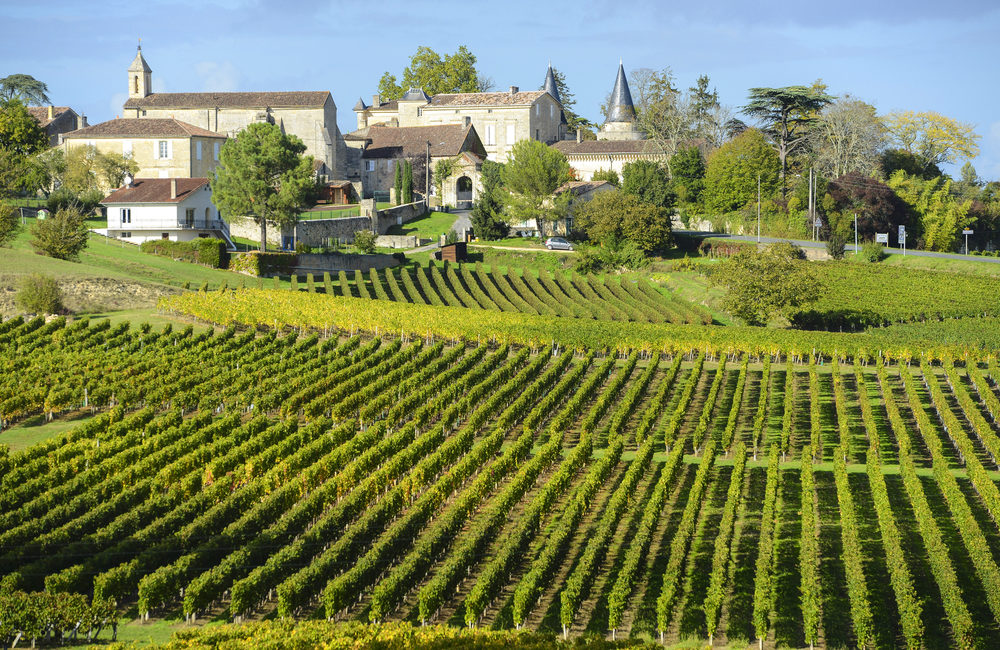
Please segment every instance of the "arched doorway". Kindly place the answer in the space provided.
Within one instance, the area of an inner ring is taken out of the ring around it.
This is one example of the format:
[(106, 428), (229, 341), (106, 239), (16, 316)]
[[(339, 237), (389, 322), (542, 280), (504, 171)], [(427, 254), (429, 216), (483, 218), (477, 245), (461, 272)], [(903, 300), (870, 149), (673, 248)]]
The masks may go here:
[(467, 176), (462, 176), (457, 179), (456, 186), (456, 207), (459, 209), (471, 209), (473, 200), (473, 184), (471, 179)]

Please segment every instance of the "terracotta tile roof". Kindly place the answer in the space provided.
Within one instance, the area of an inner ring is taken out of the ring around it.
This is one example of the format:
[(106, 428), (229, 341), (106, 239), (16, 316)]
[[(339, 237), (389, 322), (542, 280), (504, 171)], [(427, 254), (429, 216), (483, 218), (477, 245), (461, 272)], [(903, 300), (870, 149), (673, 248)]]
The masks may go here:
[[(131, 204), (154, 203), (179, 203), (185, 200), (194, 192), (209, 183), (208, 178), (179, 178), (173, 179), (148, 178), (144, 179), (134, 179), (132, 187), (123, 187), (113, 192), (103, 200), (101, 204)], [(171, 200), (171, 182), (176, 182), (177, 190), (177, 197)]]
[(463, 148), (470, 131), (475, 134), (474, 127), (460, 124), (415, 127), (399, 127), (373, 126), (369, 128), (368, 134), (371, 144), (366, 147), (362, 157), (368, 159), (396, 158), (426, 155), (427, 141), (431, 143), (430, 153), (431, 157), (455, 156), (468, 149), (485, 157), (485, 151), (477, 135), (473, 136), (472, 147)]
[(39, 107), (33, 106), (26, 107), (29, 114), (36, 119), (43, 128), (60, 116), (61, 114), (71, 110), (71, 107), (59, 106), (53, 106), (53, 119), (48, 117), (49, 106), (43, 106)]
[(65, 138), (124, 137), (187, 137), (194, 136), (226, 139), (225, 135), (211, 131), (177, 120), (169, 118), (118, 118), (66, 133)]
[(290, 91), (288, 92), (216, 92), (194, 93), (154, 93), (142, 98), (131, 98), (125, 103), (124, 108), (174, 108), (178, 109), (205, 108), (283, 108), (290, 107), (311, 108), (323, 106), (330, 95), (329, 91), (308, 91), (300, 92)]
[(655, 154), (659, 153), (654, 144), (647, 140), (591, 140), (579, 142), (572, 140), (554, 142), (551, 146), (568, 156), (577, 155), (588, 155), (642, 153)]
[(547, 93), (543, 91), (520, 91), (515, 93), (505, 92), (467, 93), (439, 94), (431, 98), (431, 106), (478, 106), (511, 105), (509, 106), (529, 105)]

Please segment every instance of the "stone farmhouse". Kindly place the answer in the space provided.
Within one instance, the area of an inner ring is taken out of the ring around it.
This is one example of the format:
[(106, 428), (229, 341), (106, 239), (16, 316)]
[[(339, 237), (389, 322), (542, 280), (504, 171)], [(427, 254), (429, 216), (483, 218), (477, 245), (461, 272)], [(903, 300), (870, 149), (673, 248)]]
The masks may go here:
[(152, 93), (151, 69), (143, 56), (140, 46), (128, 70), (128, 99), (124, 105), (123, 116), (141, 119), (174, 119), (230, 138), (251, 123), (264, 122), (279, 125), (284, 132), (298, 136), (306, 146), (306, 153), (323, 162), (334, 175), (342, 178), (345, 172), (343, 164), (344, 144), (337, 125), (337, 109), (329, 91), (287, 92), (234, 92)]
[(370, 106), (360, 98), (354, 108), (358, 131), (377, 125), (405, 127), (457, 124), (475, 127), (490, 160), (505, 162), (516, 141), (528, 139), (551, 143), (561, 140), (565, 136), (566, 123), (550, 65), (544, 90), (524, 91), (513, 85), (505, 92), (465, 93), (451, 93), (429, 96), (421, 89), (411, 88), (398, 100), (382, 101), (379, 95), (375, 95)]
[(564, 154), (579, 180), (590, 181), (596, 171), (604, 169), (614, 170), (620, 175), (625, 164), (641, 159), (648, 160), (665, 161), (667, 157), (653, 145), (639, 128), (633, 102), (624, 69), (621, 62), (609, 102), (607, 118), (597, 134), (597, 140), (583, 141), (579, 137), (574, 141), (560, 141), (551, 145)]
[(63, 145), (67, 152), (77, 147), (92, 146), (102, 153), (115, 153), (130, 156), (140, 166), (136, 177), (151, 178), (207, 178), (218, 164), (221, 145), (227, 136), (170, 118), (119, 118), (77, 130), (63, 136)]
[[(357, 131), (347, 145), (353, 147), (360, 146), (362, 166), (361, 179), (366, 192), (372, 194), (379, 193), (388, 196), (394, 184), (396, 166), (407, 160), (413, 165), (414, 192), (423, 194), (429, 188), (430, 196), (437, 196), (438, 191), (433, 182), (433, 171), (438, 161), (450, 159), (455, 161), (452, 174), (442, 182), (440, 201), (442, 205), (470, 208), (477, 192), (482, 161), (486, 158), (486, 150), (473, 125), (453, 124), (399, 127), (376, 125), (363, 130), (363, 139)], [(424, 174), (428, 162), (432, 171), (430, 180)]]
[(26, 107), (29, 113), (45, 131), (49, 139), (50, 146), (55, 146), (59, 143), (61, 135), (87, 126), (87, 118), (78, 114), (70, 107), (58, 107), (50, 105), (38, 107)]
[(127, 180), (126, 185), (113, 192), (102, 201), (107, 210), (107, 235), (137, 244), (156, 239), (168, 239), (174, 241), (190, 241), (197, 238), (214, 237), (224, 240), (230, 249), (235, 249), (230, 239), (228, 227), (211, 201), (212, 194), (208, 178), (137, 178)]

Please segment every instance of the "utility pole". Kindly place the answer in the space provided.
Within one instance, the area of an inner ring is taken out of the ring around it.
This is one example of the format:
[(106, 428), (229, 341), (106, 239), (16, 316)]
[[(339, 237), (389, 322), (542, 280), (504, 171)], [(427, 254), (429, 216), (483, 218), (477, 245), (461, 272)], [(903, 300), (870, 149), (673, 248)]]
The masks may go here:
[(426, 145), (425, 174), (425, 211), (430, 209), (429, 197), (430, 177), (430, 149), (431, 143), (427, 140)]
[(855, 254), (858, 255), (858, 228), (857, 215), (858, 214), (854, 213), (854, 218), (855, 240)]
[(816, 241), (816, 234), (814, 210), (813, 179), (813, 171), (811, 167), (809, 171), (808, 192), (808, 215), (809, 221), (812, 231), (812, 239)]
[(761, 236), (761, 224), (760, 220), (761, 202), (761, 175), (759, 172), (758, 176), (757, 217), (757, 241), (759, 245)]

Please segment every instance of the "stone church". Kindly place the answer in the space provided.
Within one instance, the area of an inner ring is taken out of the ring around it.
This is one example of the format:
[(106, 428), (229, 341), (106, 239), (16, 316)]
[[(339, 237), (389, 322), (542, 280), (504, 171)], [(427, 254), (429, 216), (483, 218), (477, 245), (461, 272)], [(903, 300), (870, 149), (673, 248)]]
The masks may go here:
[(344, 162), (345, 156), (344, 141), (337, 127), (337, 108), (329, 91), (318, 91), (156, 93), (152, 92), (151, 70), (142, 53), (140, 46), (128, 70), (128, 99), (124, 105), (123, 117), (173, 119), (203, 129), (231, 137), (251, 123), (264, 122), (278, 125), (286, 133), (298, 136), (306, 146), (306, 153), (325, 164), (338, 179), (345, 176)]

